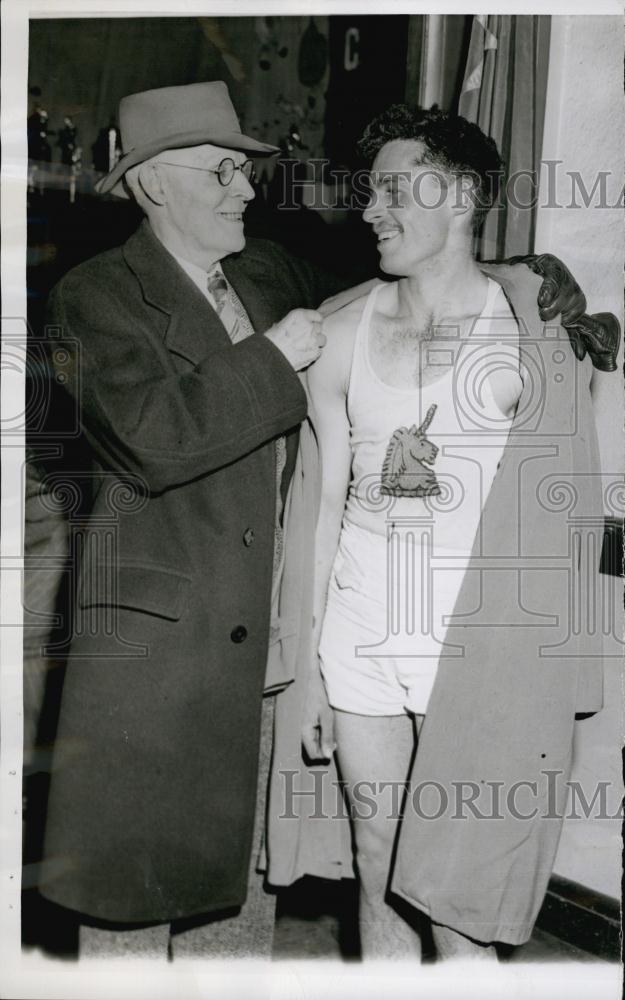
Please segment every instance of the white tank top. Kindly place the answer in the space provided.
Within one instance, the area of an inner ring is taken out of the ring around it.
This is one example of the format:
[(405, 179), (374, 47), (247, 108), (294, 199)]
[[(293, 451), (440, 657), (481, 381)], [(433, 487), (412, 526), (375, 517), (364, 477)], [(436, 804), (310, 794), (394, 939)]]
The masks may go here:
[[(492, 393), (489, 375), (498, 367), (519, 372), (518, 327), (501, 287), (490, 277), (486, 301), (467, 338), (462, 342), (453, 365), (436, 381), (421, 388), (399, 388), (386, 384), (374, 373), (369, 356), (370, 324), (381, 285), (376, 286), (369, 295), (356, 333), (347, 400), (353, 468), (343, 521), (385, 536), (390, 525), (409, 521), (429, 525), (434, 553), (469, 555), (482, 511), (513, 422), (500, 411)], [(441, 363), (449, 363), (452, 344), (438, 338), (427, 345), (427, 350), (440, 351)]]

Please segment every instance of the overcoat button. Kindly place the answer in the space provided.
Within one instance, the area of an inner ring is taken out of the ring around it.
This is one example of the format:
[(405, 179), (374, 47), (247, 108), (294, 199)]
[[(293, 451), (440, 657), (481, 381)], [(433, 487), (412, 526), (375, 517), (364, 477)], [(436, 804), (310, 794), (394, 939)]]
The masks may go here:
[(233, 643), (241, 643), (246, 639), (247, 635), (247, 630), (244, 626), (240, 625), (232, 630), (230, 637)]
[(254, 541), (255, 535), (253, 529), (249, 528), (243, 533), (243, 542), (246, 547), (250, 547)]

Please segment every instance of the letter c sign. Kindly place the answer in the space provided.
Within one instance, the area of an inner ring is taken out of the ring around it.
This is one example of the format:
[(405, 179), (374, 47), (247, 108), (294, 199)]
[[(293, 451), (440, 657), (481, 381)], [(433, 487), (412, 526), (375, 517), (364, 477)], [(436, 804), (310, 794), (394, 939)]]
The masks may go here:
[(359, 66), (359, 29), (356, 27), (349, 27), (345, 34), (344, 61), (344, 67), (345, 71), (351, 71), (355, 69)]

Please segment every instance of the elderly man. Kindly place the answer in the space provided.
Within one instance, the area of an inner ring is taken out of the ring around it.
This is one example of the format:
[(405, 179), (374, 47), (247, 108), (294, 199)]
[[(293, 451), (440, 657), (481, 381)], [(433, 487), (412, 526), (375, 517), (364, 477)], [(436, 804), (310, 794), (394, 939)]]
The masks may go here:
[[(306, 395), (297, 373), (317, 357), (323, 342), (320, 314), (311, 308), (339, 286), (323, 283), (271, 244), (245, 245), (243, 214), (253, 196), (250, 155), (267, 156), (277, 151), (242, 134), (224, 83), (218, 82), (135, 94), (122, 101), (120, 116), (125, 155), (101, 186), (103, 193), (123, 184), (143, 209), (147, 218), (125, 246), (87, 262), (66, 276), (52, 293), (49, 315), (69, 349), (61, 364), (69, 391), (81, 399), (83, 430), (93, 450), (97, 489), (76, 595), (76, 627), (68, 658), (47, 821), (43, 894), (83, 915), (84, 922), (162, 926), (120, 937), (82, 927), (82, 948), (167, 949), (168, 922), (240, 907), (245, 897), (254, 821), (262, 708), (264, 766), (269, 758), (272, 701), (262, 697), (264, 688), (280, 689), (281, 677), (266, 676), (272, 589), (281, 561), (281, 510), (297, 448), (297, 427), (307, 414)], [(274, 913), (259, 922), (264, 934), (247, 943), (226, 929), (231, 950), (268, 951)], [(178, 953), (197, 945), (198, 930), (178, 934)], [(113, 548), (107, 547), (107, 521), (115, 521)]]
[[(275, 904), (253, 869), (264, 810), (274, 699), (303, 688), (291, 682), (300, 649), (293, 635), (310, 626), (297, 618), (297, 573), (282, 546), (282, 508), (311, 501), (302, 487), (302, 451), (312, 443), (308, 432), (297, 457), (298, 427), (307, 416), (307, 397), (298, 373), (317, 358), (324, 343), (318, 304), (340, 287), (269, 242), (245, 241), (243, 215), (253, 193), (251, 156), (269, 156), (276, 150), (242, 134), (223, 82), (153, 90), (124, 98), (119, 110), (124, 156), (100, 186), (103, 192), (125, 189), (142, 207), (146, 219), (126, 244), (76, 267), (53, 290), (49, 321), (61, 330), (64, 351), (54, 351), (57, 374), (80, 402), (83, 430), (93, 452), (95, 497), (85, 534), (49, 798), (42, 891), (49, 899), (80, 913), (82, 952), (205, 954), (269, 954)], [(328, 873), (333, 859), (295, 860), (291, 831), (288, 850), (273, 850), (277, 884), (307, 872)], [(287, 699), (283, 711), (299, 749), (299, 717)], [(288, 760), (294, 742), (277, 735), (276, 760)], [(565, 275), (563, 303), (579, 292)], [(291, 556), (303, 541), (295, 534)], [(552, 283), (549, 303), (560, 291)]]

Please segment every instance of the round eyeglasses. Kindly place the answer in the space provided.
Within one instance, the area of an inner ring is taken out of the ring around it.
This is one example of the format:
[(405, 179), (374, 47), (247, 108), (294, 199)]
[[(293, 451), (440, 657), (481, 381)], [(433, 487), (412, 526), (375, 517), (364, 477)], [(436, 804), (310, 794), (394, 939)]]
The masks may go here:
[(248, 182), (252, 182), (255, 178), (254, 163), (252, 159), (247, 159), (237, 166), (232, 158), (226, 156), (218, 165), (217, 169), (204, 168), (186, 164), (173, 163), (169, 161), (157, 161), (166, 165), (187, 169), (196, 170), (205, 173), (211, 173), (216, 175), (220, 185), (227, 186), (231, 183), (237, 170), (240, 170), (243, 175)]

